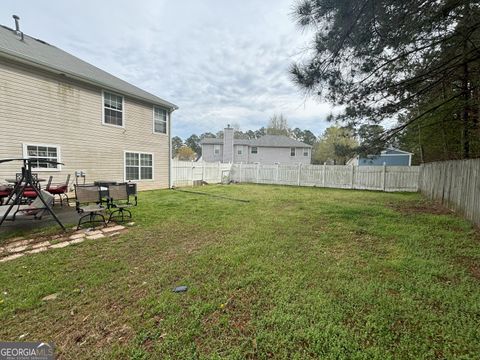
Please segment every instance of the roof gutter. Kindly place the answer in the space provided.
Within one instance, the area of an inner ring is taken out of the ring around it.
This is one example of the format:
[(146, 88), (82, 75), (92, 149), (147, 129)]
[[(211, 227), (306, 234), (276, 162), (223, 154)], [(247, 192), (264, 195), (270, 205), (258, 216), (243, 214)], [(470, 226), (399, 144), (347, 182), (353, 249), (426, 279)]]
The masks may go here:
[(57, 68), (49, 66), (43, 63), (33, 59), (27, 57), (6, 52), (2, 49), (0, 49), (0, 56), (1, 56), (10, 60), (35, 67), (55, 74), (62, 75), (69, 78), (92, 85), (108, 90), (119, 92), (132, 98), (146, 102), (166, 107), (172, 111), (172, 112), (179, 109), (178, 105), (165, 101), (158, 101), (156, 102), (149, 99), (144, 98), (112, 87), (101, 82), (95, 81), (85, 77)]

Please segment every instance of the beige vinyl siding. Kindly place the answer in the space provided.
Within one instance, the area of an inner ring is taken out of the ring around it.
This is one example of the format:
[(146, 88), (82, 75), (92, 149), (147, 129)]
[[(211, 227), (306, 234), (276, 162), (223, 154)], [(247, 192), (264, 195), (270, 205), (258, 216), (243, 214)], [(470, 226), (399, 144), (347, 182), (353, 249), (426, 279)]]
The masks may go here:
[[(139, 189), (168, 188), (169, 152), (169, 138), (167, 134), (153, 134), (153, 105), (125, 97), (124, 120), (125, 128), (102, 125), (102, 89), (77, 82), (39, 70), (0, 60), (0, 158), (23, 157), (23, 143), (59, 145), (61, 154), (61, 161), (65, 163), (60, 172), (38, 172), (43, 178), (53, 175), (55, 181), (60, 181), (76, 170), (86, 170), (87, 182), (101, 179), (120, 181), (124, 181), (124, 151), (154, 153), (154, 180), (138, 181)], [(20, 163), (0, 164), (0, 182), (16, 173), (20, 168)]]

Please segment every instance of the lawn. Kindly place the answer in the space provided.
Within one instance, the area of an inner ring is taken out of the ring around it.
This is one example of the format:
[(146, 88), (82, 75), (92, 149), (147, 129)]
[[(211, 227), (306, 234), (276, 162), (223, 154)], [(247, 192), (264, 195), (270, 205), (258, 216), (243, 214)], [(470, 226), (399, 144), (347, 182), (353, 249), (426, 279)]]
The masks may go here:
[[(120, 358), (185, 359), (255, 358), (302, 359), (394, 359), (477, 358), (480, 353), (480, 236), (469, 223), (443, 209), (425, 201), (417, 194), (396, 194), (376, 192), (253, 185), (231, 185), (194, 188), (216, 197), (169, 190), (140, 193), (139, 207), (134, 210), (136, 225), (121, 237), (92, 241), (0, 263), (0, 339), (13, 341), (25, 334), (23, 340), (53, 341), (64, 359)], [(172, 287), (187, 284), (187, 293), (172, 293)], [(57, 300), (42, 301), (43, 296), (58, 293)]]

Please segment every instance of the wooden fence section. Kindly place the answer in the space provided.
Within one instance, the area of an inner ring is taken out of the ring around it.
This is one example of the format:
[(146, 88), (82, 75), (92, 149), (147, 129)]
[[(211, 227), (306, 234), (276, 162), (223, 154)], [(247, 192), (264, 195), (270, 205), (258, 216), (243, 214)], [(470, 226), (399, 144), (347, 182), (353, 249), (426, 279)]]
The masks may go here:
[(271, 165), (249, 164), (233, 164), (230, 174), (230, 179), (234, 181), (255, 183), (287, 185), (324, 187), (354, 189), (376, 190), (393, 192), (398, 191), (414, 192), (418, 191), (418, 183), (420, 167), (390, 166), (360, 166), (318, 165)]
[(480, 226), (480, 159), (473, 159), (471, 160), (459, 160), (431, 163), (423, 165), (419, 181), (419, 188), (422, 193), (431, 199), (439, 201), (446, 206), (452, 209), (462, 212), (466, 218)]
[(204, 181), (208, 183), (219, 183), (228, 178), (231, 166), (231, 164), (218, 163), (196, 162), (182, 161), (172, 160), (172, 181), (174, 186), (192, 186), (195, 181)]

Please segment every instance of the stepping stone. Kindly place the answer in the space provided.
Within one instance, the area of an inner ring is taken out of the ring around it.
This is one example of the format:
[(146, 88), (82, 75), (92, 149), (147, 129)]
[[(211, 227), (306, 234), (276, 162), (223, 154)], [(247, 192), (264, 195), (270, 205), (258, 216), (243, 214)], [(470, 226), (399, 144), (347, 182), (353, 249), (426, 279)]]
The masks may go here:
[(10, 248), (7, 250), (11, 253), (16, 253), (24, 251), (28, 246), (29, 245), (23, 245), (25, 246), (20, 246), (12, 248)]
[(106, 236), (111, 237), (122, 234), (119, 232), (113, 232), (115, 233), (110, 233)]
[(0, 262), (5, 262), (7, 261), (16, 259), (25, 255), (24, 253), (20, 253), (12, 255), (6, 257), (0, 258)]
[(88, 231), (84, 234), (88, 237), (87, 238), (90, 236), (99, 235), (97, 234), (102, 234), (102, 231), (98, 230), (94, 230), (96, 231)]
[(125, 229), (125, 227), (121, 225), (117, 225), (117, 226), (106, 228), (102, 230), (105, 233), (111, 232), (118, 231)]
[(51, 245), (50, 248), (54, 248), (54, 249), (66, 247), (66, 246), (70, 245), (70, 242), (66, 241), (63, 242), (62, 242), (55, 244)]
[(32, 249), (38, 249), (36, 248), (46, 247), (50, 245), (50, 242), (48, 241), (44, 241), (46, 242), (35, 243), (37, 244), (32, 245)]
[(30, 254), (34, 254), (42, 252), (48, 250), (48, 248), (46, 247), (40, 247), (38, 248), (37, 248), (33, 250), (28, 251), (25, 253)]
[(78, 238), (70, 241), (67, 243), (72, 244), (77, 244), (82, 242), (85, 241), (85, 237), (81, 237), (83, 238)]
[(85, 237), (88, 239), (93, 240), (105, 237), (105, 235), (100, 232), (101, 233), (89, 236)]
[(78, 234), (74, 234), (69, 237), (69, 239), (73, 240), (78, 239), (84, 238), (87, 235), (84, 233), (76, 233)]
[(22, 240), (18, 241), (12, 242), (6, 245), (5, 247), (7, 250), (13, 248), (21, 246), (28, 245), (31, 240)]

